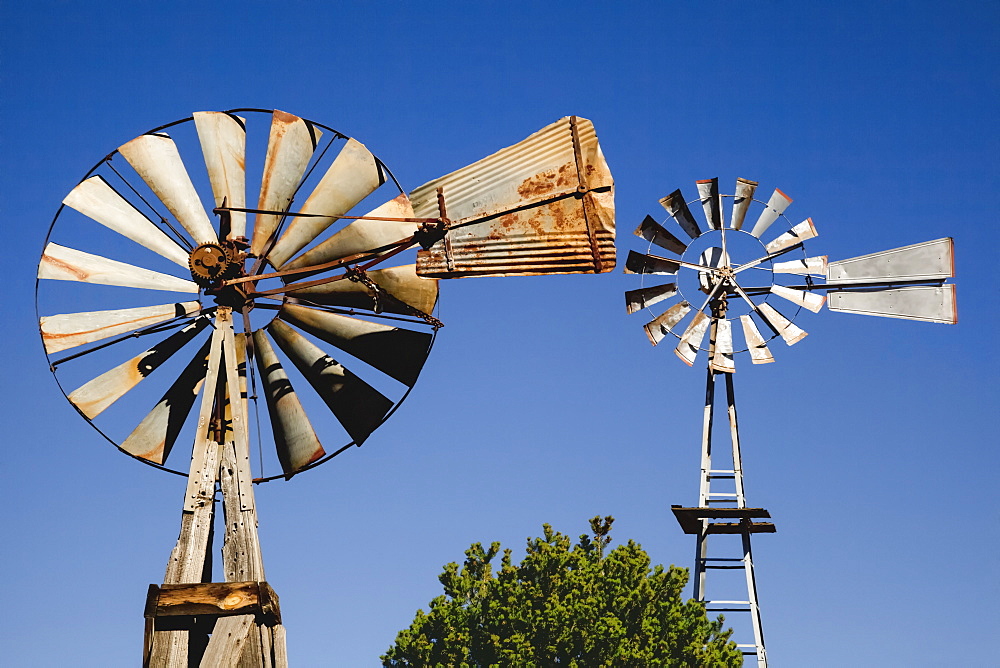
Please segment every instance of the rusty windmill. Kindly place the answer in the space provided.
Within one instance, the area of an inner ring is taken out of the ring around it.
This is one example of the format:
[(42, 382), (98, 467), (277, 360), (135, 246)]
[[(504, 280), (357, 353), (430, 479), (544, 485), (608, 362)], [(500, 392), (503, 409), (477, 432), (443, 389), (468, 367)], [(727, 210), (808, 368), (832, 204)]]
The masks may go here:
[[(405, 194), (388, 168), (362, 144), (326, 126), (280, 111), (243, 109), (200, 113), (143, 134), (110, 153), (66, 196), (51, 226), (39, 267), (36, 295), (43, 343), (52, 371), (73, 407), (124, 453), (153, 466), (187, 476), (180, 533), (161, 586), (151, 585), (147, 601), (145, 666), (285, 665), (285, 642), (276, 597), (265, 579), (252, 484), (295, 476), (362, 442), (395, 411), (415, 383), (441, 324), (434, 316), (439, 278), (607, 272), (615, 265), (612, 180), (590, 121), (569, 116), (503, 150)], [(214, 581), (212, 562), (216, 500), (221, 497), (225, 523), (220, 581)], [(193, 442), (190, 455), (176, 444)]]
[[(650, 243), (646, 254), (630, 251), (624, 271), (642, 275), (643, 287), (625, 293), (628, 314), (647, 309), (660, 313), (644, 326), (652, 345), (676, 341), (675, 354), (690, 367), (702, 350), (707, 354), (708, 367), (697, 506), (671, 508), (683, 531), (698, 537), (693, 582), (695, 598), (705, 602), (709, 611), (748, 613), (754, 642), (739, 644), (745, 655), (755, 656), (759, 668), (767, 666), (751, 549), (751, 534), (775, 532), (774, 523), (755, 520), (770, 518), (768, 510), (747, 506), (733, 379), (736, 355), (746, 352), (754, 365), (774, 362), (767, 343), (779, 337), (789, 346), (800, 341), (808, 334), (793, 322), (802, 309), (818, 313), (825, 304), (831, 311), (954, 324), (957, 320), (954, 284), (944, 283), (954, 275), (952, 239), (945, 238), (834, 262), (805, 253), (805, 243), (818, 235), (811, 218), (792, 226), (784, 214), (792, 200), (777, 188), (766, 202), (754, 199), (757, 182), (737, 178), (735, 195), (720, 195), (717, 178), (697, 182), (698, 198), (687, 202), (679, 189), (660, 201), (674, 223), (666, 226), (648, 215), (634, 233)], [(723, 375), (731, 451), (713, 452), (713, 423), (716, 400), (716, 378)], [(743, 570), (747, 596), (714, 590), (711, 597), (707, 591), (708, 571)], [(704, 213), (705, 229), (690, 211), (700, 205)], [(674, 280), (647, 279), (647, 275), (669, 275)], [(780, 220), (781, 235), (767, 233)], [(743, 347), (739, 345), (733, 330), (742, 331)], [(780, 300), (785, 314), (770, 302)], [(745, 230), (744, 221), (756, 221)]]

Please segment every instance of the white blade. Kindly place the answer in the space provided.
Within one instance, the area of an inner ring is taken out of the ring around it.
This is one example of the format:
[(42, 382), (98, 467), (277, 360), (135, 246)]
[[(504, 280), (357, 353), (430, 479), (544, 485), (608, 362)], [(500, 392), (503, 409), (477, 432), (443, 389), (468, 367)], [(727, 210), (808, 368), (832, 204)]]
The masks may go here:
[(159, 401), (120, 446), (123, 451), (136, 457), (162, 465), (166, 460), (191, 409), (204, 382), (207, 371), (210, 339), (202, 347)]
[(292, 269), (325, 263), (374, 250), (412, 236), (418, 227), (418, 223), (383, 220), (378, 218), (414, 218), (411, 202), (404, 193), (383, 204), (365, 215), (366, 219), (354, 221), (314, 248), (287, 263), (284, 268)]
[(731, 228), (735, 230), (741, 230), (747, 210), (752, 200), (758, 183), (753, 181), (741, 178), (737, 178), (736, 190), (734, 196), (734, 200), (731, 221)]
[(732, 324), (730, 320), (724, 318), (716, 319), (716, 328), (711, 365), (712, 369), (719, 372), (730, 373), (735, 372), (735, 368), (733, 352), (732, 329)]
[(649, 323), (643, 326), (652, 345), (658, 345), (663, 339), (684, 317), (691, 309), (690, 304), (686, 301), (682, 301), (672, 307)]
[(795, 304), (805, 308), (815, 313), (819, 312), (826, 301), (826, 296), (814, 293), (786, 287), (772, 284), (770, 292), (779, 296)]
[(260, 329), (253, 333), (259, 372), (268, 406), (276, 449), (283, 471), (288, 478), (309, 464), (321, 458), (325, 453), (305, 412), (264, 330)]
[(765, 246), (768, 253), (775, 253), (800, 243), (806, 240), (817, 237), (818, 233), (811, 218), (809, 218), (795, 226), (789, 231), (781, 235)]
[(698, 237), (701, 233), (700, 229), (692, 216), (680, 190), (679, 189), (659, 201), (664, 208), (675, 220), (686, 233), (693, 239)]
[[(396, 302), (396, 300), (427, 314), (432, 313), (436, 303), (438, 292), (437, 279), (427, 279), (419, 277), (416, 272), (416, 264), (367, 271), (367, 277), (381, 289), (378, 304), (382, 311), (412, 315), (410, 310)], [(375, 305), (370, 288), (363, 283), (349, 280), (340, 280), (288, 292), (290, 296), (321, 304), (369, 309), (373, 310)]]
[(318, 214), (322, 217), (297, 217), (290, 222), (289, 226), (267, 256), (274, 267), (283, 267), (288, 260), (325, 230), (341, 215), (346, 213), (383, 183), (385, 178), (382, 168), (365, 146), (353, 139), (348, 139), (346, 144), (302, 207), (301, 213)]
[(751, 356), (751, 360), (753, 364), (762, 364), (774, 362), (774, 359), (756, 325), (753, 321), (750, 315), (742, 315), (740, 317), (747, 346)]
[(631, 314), (655, 304), (676, 294), (677, 290), (676, 284), (671, 283), (661, 285), (648, 287), (625, 292), (627, 312)]
[(784, 193), (776, 188), (769, 200), (767, 205), (764, 210), (760, 215), (751, 232), (752, 236), (759, 238), (777, 219), (787, 208), (793, 200)]
[(85, 312), (44, 316), (40, 318), (40, 327), (46, 352), (50, 354), (169, 320), (178, 317), (193, 314), (201, 309), (201, 304), (197, 301), (125, 309)]
[(173, 140), (165, 133), (139, 136), (117, 149), (198, 244), (219, 241)]
[(643, 254), (633, 251), (629, 251), (624, 272), (627, 274), (656, 274), (665, 275), (676, 274), (680, 265), (675, 261), (656, 256)]
[(946, 279), (954, 276), (954, 253), (952, 238), (944, 238), (848, 259), (829, 263), (827, 276), (829, 282), (873, 282)]
[(634, 232), (635, 235), (645, 239), (654, 244), (682, 256), (686, 249), (686, 245), (665, 229), (648, 214), (640, 225)]
[(721, 198), (718, 187), (718, 178), (714, 178), (709, 180), (701, 180), (696, 182), (698, 191), (709, 227), (711, 229), (717, 230), (722, 228), (722, 207)]
[(208, 318), (199, 318), (153, 347), (84, 384), (68, 395), (69, 400), (88, 418), (93, 419), (143, 380), (208, 325)]
[(772, 268), (773, 273), (826, 276), (828, 269), (828, 256), (818, 256), (797, 260), (775, 263)]
[(194, 282), (66, 247), (50, 242), (46, 247), (39, 265), (37, 277), (41, 279), (72, 281), (117, 286), (190, 293), (199, 293), (199, 287)]
[(938, 286), (913, 286), (882, 290), (831, 292), (829, 296), (829, 309), (833, 311), (950, 324), (957, 324), (957, 311), (954, 284)]
[(101, 176), (94, 176), (78, 184), (63, 200), (64, 204), (116, 232), (187, 269), (189, 254), (115, 191)]
[[(269, 211), (287, 211), (289, 206), (322, 134), (321, 130), (303, 119), (276, 109), (273, 113), (257, 209)], [(274, 214), (256, 214), (251, 251), (256, 256), (263, 254), (282, 216)]]
[(675, 349), (675, 354), (689, 366), (693, 365), (707, 329), (712, 320), (701, 311), (698, 311), (686, 330), (682, 336), (680, 341)]
[(787, 345), (791, 346), (800, 341), (808, 334), (795, 325), (781, 314), (769, 304), (765, 302), (758, 305), (758, 311), (780, 335)]
[[(229, 207), (246, 208), (245, 191), (245, 146), (246, 142), (245, 119), (221, 112), (195, 112), (193, 116), (211, 184), (216, 208), (225, 205)], [(244, 237), (246, 228), (246, 212), (231, 212), (231, 237)]]

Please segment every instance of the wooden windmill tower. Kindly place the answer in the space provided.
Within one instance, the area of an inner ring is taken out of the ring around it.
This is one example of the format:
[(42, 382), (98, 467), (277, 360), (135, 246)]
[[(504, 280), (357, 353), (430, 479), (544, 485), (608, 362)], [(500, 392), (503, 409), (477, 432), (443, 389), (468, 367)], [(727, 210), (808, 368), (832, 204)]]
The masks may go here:
[[(779, 337), (789, 346), (800, 341), (808, 334), (792, 321), (804, 309), (817, 313), (826, 305), (830, 311), (953, 324), (957, 322), (955, 286), (944, 282), (954, 276), (953, 242), (945, 238), (831, 263), (826, 256), (808, 256), (803, 247), (818, 234), (811, 217), (793, 226), (783, 215), (792, 200), (777, 188), (766, 202), (753, 199), (758, 183), (737, 178), (735, 195), (720, 195), (717, 178), (697, 182), (698, 199), (687, 202), (679, 189), (660, 201), (681, 237), (648, 215), (634, 233), (673, 257), (630, 251), (625, 271), (645, 276), (668, 275), (674, 279), (626, 292), (627, 312), (653, 308), (660, 313), (644, 326), (652, 345), (677, 338), (675, 354), (689, 366), (693, 365), (700, 351), (706, 351), (708, 361), (697, 507), (673, 506), (672, 511), (685, 533), (696, 535), (697, 544), (693, 582), (695, 599), (705, 602), (709, 612), (747, 613), (754, 641), (739, 644), (745, 655), (754, 656), (759, 668), (765, 668), (767, 661), (751, 547), (751, 535), (776, 531), (768, 510), (747, 505), (733, 378), (736, 356), (746, 352), (754, 365), (774, 362), (767, 343)], [(708, 573), (730, 570), (743, 571), (746, 596), (708, 590)], [(723, 400), (731, 447), (723, 452), (713, 451), (715, 406)], [(697, 222), (689, 207), (701, 204), (707, 229)], [(763, 238), (778, 220), (782, 233), (765, 243)], [(720, 375), (725, 382), (725, 399), (718, 398), (715, 384)], [(788, 317), (771, 303), (772, 298), (780, 299), (787, 313), (789, 305), (795, 311)], [(732, 330), (742, 331), (743, 348)], [(744, 230), (747, 220), (756, 221)]]
[[(285, 640), (277, 597), (266, 581), (252, 484), (292, 477), (362, 443), (393, 413), (415, 383), (441, 324), (434, 316), (439, 278), (608, 272), (615, 265), (613, 183), (590, 121), (575, 117), (562, 118), (519, 143), (405, 194), (387, 167), (362, 144), (326, 126), (280, 111), (243, 109), (202, 113), (149, 131), (108, 154), (66, 197), (51, 226), (39, 267), (37, 298), (42, 338), (52, 371), (75, 409), (121, 451), (154, 467), (187, 476), (179, 540), (171, 553), (162, 585), (151, 585), (147, 601), (144, 666), (285, 666)], [(212, 564), (214, 532), (223, 533), (221, 569)], [(314, 410), (330, 411), (337, 420), (309, 420)], [(174, 445), (193, 442), (189, 461)], [(221, 497), (223, 525), (216, 520), (216, 503)]]

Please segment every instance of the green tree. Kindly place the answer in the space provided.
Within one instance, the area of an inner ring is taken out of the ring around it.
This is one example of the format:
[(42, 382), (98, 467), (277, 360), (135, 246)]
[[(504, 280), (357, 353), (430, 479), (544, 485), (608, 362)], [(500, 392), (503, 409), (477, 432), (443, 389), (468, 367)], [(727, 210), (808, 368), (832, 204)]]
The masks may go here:
[(385, 667), (430, 667), (467, 668), (493, 666), (525, 668), (572, 667), (742, 667), (742, 655), (723, 626), (723, 617), (710, 621), (701, 602), (680, 599), (688, 577), (686, 568), (650, 566), (650, 558), (640, 546), (632, 541), (606, 552), (613, 517), (590, 519), (593, 536), (581, 535), (578, 544), (545, 524), (543, 537), (528, 540), (526, 555), (519, 565), (512, 562), (511, 550), (505, 549), (496, 574), (491, 564), (501, 546), (494, 541), (487, 550), (479, 542), (468, 548), (463, 566), (450, 562), (439, 577), (445, 592), (431, 601), (429, 614), (419, 609), (411, 626), (398, 634), (395, 643), (381, 658)]

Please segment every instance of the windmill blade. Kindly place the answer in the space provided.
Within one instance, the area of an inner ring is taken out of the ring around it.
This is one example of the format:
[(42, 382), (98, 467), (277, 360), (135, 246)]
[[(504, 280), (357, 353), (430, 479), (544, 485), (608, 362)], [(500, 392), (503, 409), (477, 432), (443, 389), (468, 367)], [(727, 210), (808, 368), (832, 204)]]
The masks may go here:
[(786, 318), (769, 304), (764, 302), (757, 307), (758, 311), (762, 316), (781, 337), (790, 346), (802, 340), (808, 334)]
[(774, 359), (756, 325), (749, 314), (740, 316), (740, 317), (747, 346), (751, 356), (751, 360), (753, 364), (760, 364), (773, 363)]
[(402, 329), (296, 305), (284, 303), (279, 312), (279, 318), (298, 327), (354, 356), (391, 377), (409, 386), (414, 384), (428, 354), (432, 336), (426, 333)]
[(364, 145), (353, 139), (349, 139), (302, 207), (301, 213), (316, 215), (320, 217), (299, 216), (293, 219), (267, 256), (273, 266), (280, 268), (296, 253), (311, 242), (341, 216), (346, 213), (386, 181), (386, 177), (382, 167)]
[(702, 233), (692, 215), (680, 190), (680, 188), (669, 195), (661, 199), (660, 203), (664, 208), (685, 232), (693, 239), (697, 238)]
[(770, 254), (777, 252), (798, 244), (806, 240), (817, 237), (818, 233), (811, 218), (807, 218), (806, 220), (796, 225), (789, 231), (781, 235), (765, 246), (766, 251)]
[(624, 272), (627, 274), (659, 274), (663, 275), (676, 274), (680, 265), (674, 261), (656, 256), (639, 253), (635, 251), (629, 251)]
[(767, 230), (788, 207), (793, 200), (780, 190), (776, 188), (768, 202), (764, 210), (759, 217), (751, 231), (751, 235), (758, 238)]
[(718, 372), (729, 373), (735, 373), (735, 368), (733, 351), (732, 328), (732, 324), (730, 320), (723, 318), (718, 318), (716, 322), (715, 340), (712, 349), (712, 357), (710, 363), (712, 369)]
[(828, 268), (828, 256), (817, 256), (797, 260), (774, 263), (771, 270), (775, 273), (807, 275), (827, 276)]
[(132, 389), (140, 382), (148, 376), (208, 325), (208, 318), (200, 317), (151, 348), (84, 384), (68, 395), (69, 400), (89, 419), (93, 419)]
[(830, 311), (951, 324), (957, 324), (957, 310), (954, 284), (937, 286), (911, 286), (895, 288), (852, 291), (835, 291), (828, 294)]
[(123, 156), (198, 244), (218, 242), (218, 238), (173, 141), (167, 134), (147, 134), (138, 137), (118, 148), (118, 152)]
[(452, 221), (444, 238), (418, 253), (417, 271), (420, 276), (443, 278), (609, 272), (615, 265), (613, 181), (591, 121), (574, 116), (561, 119), (521, 141), (472, 164), (420, 186), (409, 194), (417, 218), (446, 217)]
[(287, 479), (309, 464), (323, 457), (325, 453), (305, 412), (263, 329), (253, 332), (256, 359), (269, 411), (273, 435), (280, 463)]
[(164, 464), (195, 401), (204, 382), (207, 371), (210, 339), (201, 348), (160, 400), (131, 433), (119, 446), (126, 453), (159, 465)]
[[(193, 116), (211, 184), (216, 207), (225, 206), (239, 208), (246, 208), (245, 189), (245, 150), (246, 140), (245, 119), (222, 112), (195, 112)], [(245, 237), (246, 225), (246, 212), (232, 211), (230, 215), (231, 238)]]
[[(297, 188), (314, 153), (322, 133), (321, 129), (297, 116), (276, 109), (273, 113), (257, 209), (268, 211), (288, 211)], [(251, 249), (252, 254), (259, 257), (265, 252), (281, 218), (278, 214), (256, 214)]]
[(872, 282), (934, 280), (942, 280), (954, 276), (954, 247), (952, 238), (944, 238), (926, 242), (829, 263), (827, 274), (828, 282)]
[(752, 201), (758, 183), (744, 178), (737, 178), (731, 221), (731, 228), (735, 230), (741, 230), (745, 217), (747, 211)]
[(826, 301), (827, 296), (778, 285), (771, 285), (770, 292), (787, 300), (797, 305), (805, 308), (815, 313), (819, 312)]
[(355, 443), (360, 446), (381, 423), (393, 406), (393, 402), (338, 363), (296, 331), (280, 320), (275, 320), (266, 328), (278, 345), (312, 386), (337, 418)]
[(676, 304), (655, 319), (643, 326), (652, 345), (657, 346), (663, 339), (685, 316), (691, 310), (691, 306), (686, 300)]
[(698, 311), (682, 336), (675, 350), (675, 354), (689, 366), (693, 366), (695, 360), (706, 332), (711, 321), (712, 320), (701, 311)]
[(189, 254), (119, 194), (101, 176), (94, 176), (78, 184), (63, 200), (64, 204), (108, 228), (143, 246), (181, 266), (187, 268)]
[(648, 215), (634, 232), (634, 234), (660, 247), (675, 253), (682, 256), (688, 246), (665, 229), (654, 219)]
[(44, 251), (39, 266), (37, 275), (39, 279), (70, 281), (115, 286), (189, 293), (199, 293), (199, 286), (191, 281), (106, 258), (49, 242)]
[(201, 310), (201, 305), (198, 301), (123, 309), (73, 313), (40, 317), (40, 327), (46, 352), (50, 354), (142, 328), (176, 318), (193, 314)]
[(700, 180), (696, 182), (698, 191), (709, 227), (711, 229), (718, 230), (722, 229), (722, 204), (718, 186), (718, 178), (714, 178), (707, 180)]
[(382, 219), (405, 218), (414, 218), (412, 205), (405, 193), (398, 196), (366, 214), (364, 219), (354, 221), (314, 248), (295, 258), (284, 265), (285, 269), (296, 269), (334, 261), (350, 256), (369, 252), (403, 240), (413, 235), (418, 226), (417, 223)]
[(415, 264), (400, 266), (366, 272), (367, 277), (373, 281), (380, 289), (378, 297), (373, 297), (370, 288), (363, 283), (351, 280), (340, 280), (288, 292), (290, 296), (304, 299), (318, 304), (375, 310), (376, 304), (381, 311), (409, 315), (413, 313), (407, 306), (427, 314), (433, 313), (438, 293), (437, 279), (418, 278)]
[(654, 286), (628, 291), (625, 294), (627, 312), (631, 314), (660, 302), (678, 293), (676, 283), (668, 283), (662, 285)]

